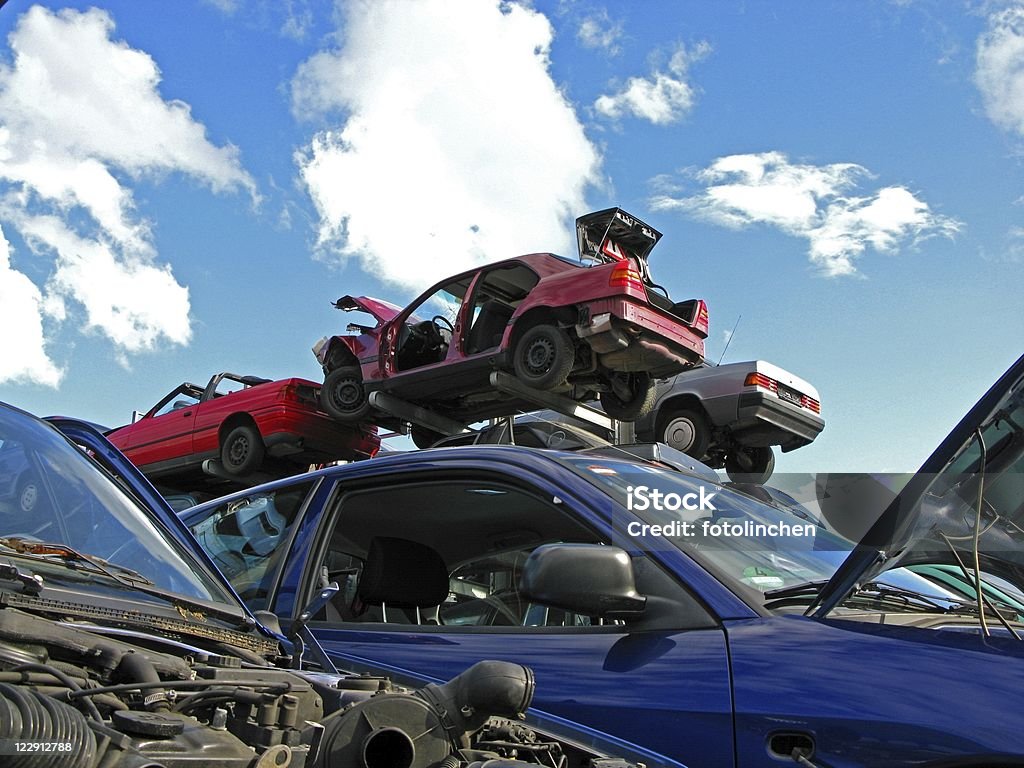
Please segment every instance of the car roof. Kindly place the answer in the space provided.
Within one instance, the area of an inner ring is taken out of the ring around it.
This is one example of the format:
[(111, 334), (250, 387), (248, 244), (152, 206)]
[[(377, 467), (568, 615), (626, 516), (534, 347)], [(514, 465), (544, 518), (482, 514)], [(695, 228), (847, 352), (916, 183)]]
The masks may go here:
[[(478, 444), (462, 446), (451, 446), (379, 455), (372, 459), (327, 467), (275, 480), (201, 503), (178, 514), (186, 519), (196, 516), (207, 509), (233, 499), (239, 499), (285, 487), (298, 482), (314, 481), (318, 479), (409, 471), (420, 471), (456, 465), (463, 469), (486, 469), (481, 463), (541, 472), (549, 471), (553, 465), (570, 472), (559, 459), (578, 459), (589, 456), (594, 462), (615, 461), (652, 466), (651, 462), (625, 451), (615, 454), (543, 449), (511, 445)], [(694, 479), (719, 482), (699, 472), (685, 472)], [(666, 472), (679, 471), (663, 466)]]

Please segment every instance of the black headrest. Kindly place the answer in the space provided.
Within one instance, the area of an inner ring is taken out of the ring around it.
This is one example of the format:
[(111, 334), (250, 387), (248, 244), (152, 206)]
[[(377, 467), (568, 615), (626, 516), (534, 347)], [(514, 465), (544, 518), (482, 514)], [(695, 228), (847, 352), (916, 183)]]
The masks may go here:
[(403, 608), (424, 607), (440, 605), (447, 599), (449, 592), (449, 578), (447, 569), (440, 555), (430, 547), (413, 541), (390, 537), (376, 537), (371, 540), (368, 554), (358, 587), (358, 596), (364, 604), (383, 604)]

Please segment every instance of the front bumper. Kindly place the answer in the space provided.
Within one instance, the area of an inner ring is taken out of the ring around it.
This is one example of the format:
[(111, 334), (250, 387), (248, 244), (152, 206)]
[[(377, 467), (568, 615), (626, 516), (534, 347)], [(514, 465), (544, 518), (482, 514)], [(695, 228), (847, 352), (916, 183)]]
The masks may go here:
[(631, 372), (648, 372), (655, 378), (665, 378), (698, 365), (704, 359), (704, 338), (676, 316), (626, 296), (597, 300), (581, 305), (579, 320), (575, 328), (578, 337), (589, 345), (597, 354), (602, 365), (612, 370)]

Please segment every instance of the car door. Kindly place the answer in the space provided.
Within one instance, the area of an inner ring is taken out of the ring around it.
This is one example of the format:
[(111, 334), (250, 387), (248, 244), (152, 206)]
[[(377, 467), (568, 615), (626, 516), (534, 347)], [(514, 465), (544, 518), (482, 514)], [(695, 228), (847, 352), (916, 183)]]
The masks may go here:
[(242, 394), (250, 387), (236, 375), (223, 373), (213, 377), (202, 394), (200, 401), (195, 408), (192, 448), (193, 453), (205, 456), (218, 456), (220, 447), (220, 427), (226, 418), (236, 412), (250, 411), (251, 399)]
[[(459, 340), (462, 330), (463, 304), (477, 272), (470, 272), (450, 279), (431, 288), (388, 324), (381, 343), (381, 355), (385, 376), (394, 376), (412, 371), (418, 374), (426, 374), (432, 368), (460, 356)], [(417, 380), (431, 376), (416, 375)]]
[(284, 573), (274, 606), (279, 615), (294, 615), (315, 592), (331, 580), (340, 584), (339, 594), (310, 625), (319, 641), (338, 664), (351, 668), (384, 666), (404, 677), (443, 680), (481, 659), (501, 659), (528, 665), (537, 677), (535, 708), (605, 731), (696, 767), (733, 765), (733, 725), (726, 637), (720, 624), (682, 582), (651, 556), (636, 552), (634, 563), (639, 591), (673, 602), (676, 612), (668, 626), (637, 631), (626, 625), (530, 603), (518, 593), (518, 573), (533, 547), (558, 541), (628, 545), (613, 530), (607, 518), (578, 497), (544, 477), (464, 470), (447, 472), (437, 469), (382, 481), (349, 481), (321, 494), (322, 513), (308, 518), (288, 547), (293, 557)]
[(184, 463), (193, 452), (192, 441), (196, 410), (200, 402), (201, 390), (189, 384), (183, 384), (163, 398), (150, 412), (126, 429), (123, 437), (116, 432), (111, 435), (112, 441), (125, 452), (136, 466), (149, 468)]

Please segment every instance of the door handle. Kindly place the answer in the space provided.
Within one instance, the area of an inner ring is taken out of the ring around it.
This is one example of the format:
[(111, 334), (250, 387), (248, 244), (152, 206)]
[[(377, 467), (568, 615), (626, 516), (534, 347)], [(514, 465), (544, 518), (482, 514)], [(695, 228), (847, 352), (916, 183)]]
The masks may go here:
[(186, 411), (185, 411), (182, 413), (182, 417), (188, 417), (192, 415), (192, 411), (190, 410)]

